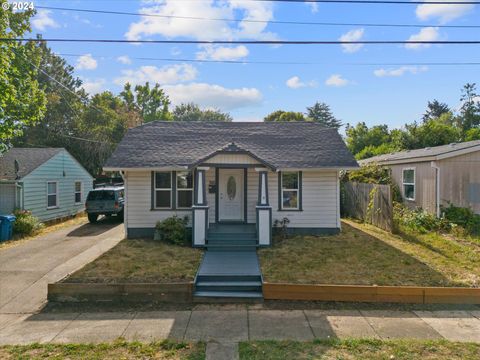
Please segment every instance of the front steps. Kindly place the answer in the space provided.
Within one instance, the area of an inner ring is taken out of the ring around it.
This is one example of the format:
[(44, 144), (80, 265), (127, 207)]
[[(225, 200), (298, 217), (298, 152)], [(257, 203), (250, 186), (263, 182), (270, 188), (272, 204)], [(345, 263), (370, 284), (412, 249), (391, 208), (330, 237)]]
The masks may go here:
[(255, 225), (222, 225), (211, 226), (207, 235), (206, 251), (195, 280), (194, 302), (256, 302), (263, 301), (262, 286), (262, 279), (256, 251), (257, 245), (257, 237)]

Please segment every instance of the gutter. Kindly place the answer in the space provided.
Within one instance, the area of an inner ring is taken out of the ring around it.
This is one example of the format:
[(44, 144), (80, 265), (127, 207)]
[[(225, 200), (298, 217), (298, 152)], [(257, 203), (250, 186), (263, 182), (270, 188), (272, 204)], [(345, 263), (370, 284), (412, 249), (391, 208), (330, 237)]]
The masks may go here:
[(440, 168), (437, 166), (435, 161), (431, 161), (431, 168), (435, 169), (435, 178), (436, 206), (436, 215), (439, 219), (440, 215)]

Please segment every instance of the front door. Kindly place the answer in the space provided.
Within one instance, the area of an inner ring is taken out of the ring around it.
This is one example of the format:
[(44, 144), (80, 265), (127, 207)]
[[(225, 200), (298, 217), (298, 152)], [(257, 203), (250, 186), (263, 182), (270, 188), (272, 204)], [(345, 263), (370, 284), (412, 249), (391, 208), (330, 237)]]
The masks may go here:
[(244, 219), (243, 213), (244, 199), (243, 169), (219, 169), (219, 221), (243, 221)]

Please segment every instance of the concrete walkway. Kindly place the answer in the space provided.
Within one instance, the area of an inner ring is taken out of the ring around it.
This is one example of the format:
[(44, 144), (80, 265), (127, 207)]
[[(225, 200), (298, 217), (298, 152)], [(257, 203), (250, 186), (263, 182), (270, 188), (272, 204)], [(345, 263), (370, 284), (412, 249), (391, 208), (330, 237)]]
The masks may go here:
[(0, 327), (3, 319), (13, 318), (15, 314), (23, 314), (36, 312), (46, 302), (47, 292), (47, 284), (58, 281), (67, 275), (79, 269), (111, 248), (124, 238), (124, 226), (113, 219), (106, 219), (94, 225), (86, 224), (65, 228), (25, 242), (13, 247), (0, 250)]
[(480, 310), (444, 311), (352, 310), (276, 310), (264, 309), (261, 305), (228, 307), (199, 305), (195, 309), (186, 311), (116, 312), (78, 313), (42, 313), (31, 315), (0, 315), (0, 344), (22, 344), (34, 342), (52, 343), (104, 342), (123, 337), (128, 340), (151, 341), (169, 338), (190, 341), (207, 341), (211, 350), (215, 353), (222, 351), (232, 351), (239, 341), (272, 339), (279, 340), (291, 339), (304, 341), (316, 338), (368, 338), (391, 339), (405, 338), (426, 339), (446, 339), (456, 341), (480, 342)]

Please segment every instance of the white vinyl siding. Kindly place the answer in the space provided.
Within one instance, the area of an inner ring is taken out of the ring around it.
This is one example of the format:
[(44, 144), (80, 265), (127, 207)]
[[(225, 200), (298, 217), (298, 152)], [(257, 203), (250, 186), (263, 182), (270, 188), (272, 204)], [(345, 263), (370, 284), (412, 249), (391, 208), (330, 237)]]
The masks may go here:
[(146, 171), (138, 172), (127, 172), (126, 177), (127, 210), (128, 228), (154, 228), (157, 221), (163, 220), (174, 215), (182, 217), (187, 215), (191, 221), (192, 209), (178, 210), (151, 210), (151, 171)]

